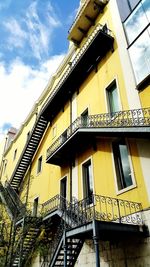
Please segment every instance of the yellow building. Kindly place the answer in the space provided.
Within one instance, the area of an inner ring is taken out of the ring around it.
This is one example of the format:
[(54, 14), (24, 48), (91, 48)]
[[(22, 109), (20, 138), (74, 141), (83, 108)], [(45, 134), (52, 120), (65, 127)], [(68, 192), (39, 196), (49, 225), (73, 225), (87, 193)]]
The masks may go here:
[[(149, 79), (150, 75), (149, 24), (150, 5), (148, 0), (137, 1), (127, 0), (85, 0), (80, 2), (79, 10), (69, 31), (68, 37), (70, 44), (68, 53), (47, 87), (3, 156), (3, 162), (8, 162), (1, 174), (0, 195), (12, 222), (4, 266), (29, 266), (33, 267), (76, 266), (88, 267), (111, 266), (119, 267), (130, 266), (149, 266), (150, 256), (149, 230), (150, 204), (150, 181), (149, 177), (150, 155), (150, 92)], [(147, 43), (142, 42), (146, 37)], [(143, 16), (145, 22), (141, 23)]]

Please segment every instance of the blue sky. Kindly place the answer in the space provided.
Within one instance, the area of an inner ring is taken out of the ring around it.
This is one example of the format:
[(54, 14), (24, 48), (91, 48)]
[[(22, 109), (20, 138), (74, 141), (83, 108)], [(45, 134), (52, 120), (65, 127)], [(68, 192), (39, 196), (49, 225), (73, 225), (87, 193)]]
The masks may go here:
[(62, 60), (67, 51), (69, 43), (67, 39), (68, 31), (72, 23), (78, 7), (79, 5), (79, 0), (14, 0), (0, 0), (0, 82), (1, 86), (0, 91), (0, 137), (11, 125), (18, 128), (23, 122), (34, 104), (46, 86), (48, 81)]

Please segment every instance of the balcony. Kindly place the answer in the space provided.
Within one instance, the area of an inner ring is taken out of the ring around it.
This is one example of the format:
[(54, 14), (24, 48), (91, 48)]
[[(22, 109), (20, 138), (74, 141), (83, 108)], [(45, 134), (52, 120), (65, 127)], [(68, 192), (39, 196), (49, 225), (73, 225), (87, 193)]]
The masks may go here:
[(92, 115), (86, 117), (86, 120), (81, 117), (79, 117), (68, 127), (64, 133), (59, 136), (53, 144), (49, 147), (47, 151), (46, 162), (56, 165), (60, 165), (67, 160), (69, 160), (71, 156), (79, 150), (83, 149), (89, 145), (94, 145), (95, 139), (97, 137), (118, 137), (116, 136), (122, 137), (126, 136), (127, 137), (143, 137), (150, 136), (150, 108), (146, 108), (144, 109), (138, 109), (122, 111), (117, 112), (113, 113), (108, 113)]
[(64, 74), (61, 78), (49, 97), (42, 110), (42, 115), (49, 121), (53, 120), (53, 119), (63, 107), (75, 90), (77, 90), (85, 79), (98, 63), (107, 53), (109, 51), (113, 49), (113, 43), (114, 39), (110, 30), (104, 25), (97, 24), (93, 31), (88, 37), (86, 42), (81, 48), (75, 57), (68, 65)]
[(129, 233), (142, 232), (143, 221), (142, 220), (142, 207), (141, 203), (134, 202), (126, 200), (119, 199), (106, 196), (96, 195), (92, 195), (91, 197), (80, 200), (73, 203), (68, 202), (67, 200), (58, 195), (44, 203), (43, 204), (42, 215), (43, 213), (43, 220), (47, 220), (57, 214), (59, 216), (66, 222), (65, 228), (70, 232), (66, 235), (71, 236), (69, 237), (76, 235), (77, 238), (81, 238), (81, 236), (88, 232), (92, 231), (93, 224), (91, 224), (95, 219), (98, 223), (99, 229), (102, 235), (111, 236), (118, 231), (128, 232)]
[(102, 13), (104, 8), (108, 1), (106, 0), (87, 0), (80, 9), (69, 31), (68, 39), (72, 41), (76, 44), (79, 45), (91, 26), (95, 24), (94, 23), (99, 14)]

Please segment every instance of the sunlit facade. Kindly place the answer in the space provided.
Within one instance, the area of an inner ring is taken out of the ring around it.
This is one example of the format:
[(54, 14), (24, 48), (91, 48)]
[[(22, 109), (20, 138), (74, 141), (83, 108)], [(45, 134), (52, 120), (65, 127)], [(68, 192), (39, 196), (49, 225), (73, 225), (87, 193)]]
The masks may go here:
[(150, 54), (149, 19), (150, 4), (146, 1), (118, 0), (85, 0), (79, 2), (79, 9), (68, 34), (69, 46), (68, 52), (60, 66), (15, 137), (4, 152), (2, 157), (3, 167), (1, 171), (0, 193), (1, 203), (5, 210), (0, 218), (2, 223), (5, 215), (9, 216), (9, 231), (7, 235), (7, 242), (3, 244), (4, 254), (3, 266), (31, 267), (80, 266), (84, 267), (129, 266), (149, 266), (150, 258), (149, 232), (150, 228), (150, 181), (149, 177), (150, 155), (150, 115), (149, 58)]

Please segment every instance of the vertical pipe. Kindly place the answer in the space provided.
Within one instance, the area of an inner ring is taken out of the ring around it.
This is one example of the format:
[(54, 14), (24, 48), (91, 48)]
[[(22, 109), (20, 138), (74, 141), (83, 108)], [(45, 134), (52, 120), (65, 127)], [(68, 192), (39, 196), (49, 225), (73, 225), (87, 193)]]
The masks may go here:
[(98, 241), (97, 231), (97, 227), (95, 219), (93, 221), (93, 241), (95, 249), (95, 255), (96, 263), (96, 267), (100, 267), (100, 263), (99, 250), (99, 241), (98, 243), (99, 239)]

